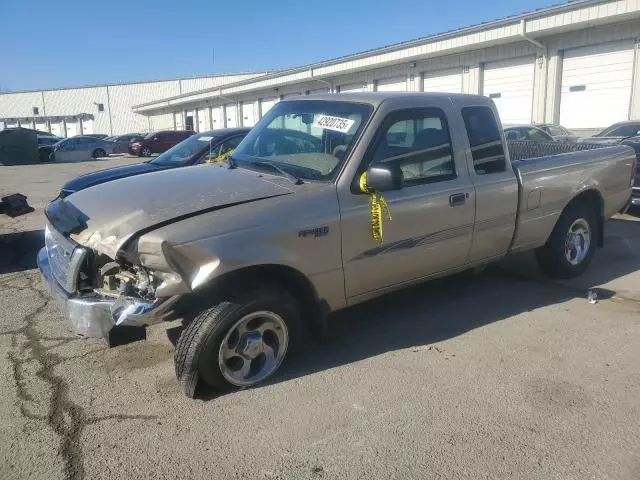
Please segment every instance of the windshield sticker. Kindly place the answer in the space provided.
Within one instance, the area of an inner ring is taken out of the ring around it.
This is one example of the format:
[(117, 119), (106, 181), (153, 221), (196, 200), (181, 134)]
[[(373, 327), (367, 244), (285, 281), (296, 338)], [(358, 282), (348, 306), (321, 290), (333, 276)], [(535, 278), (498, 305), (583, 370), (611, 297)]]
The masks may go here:
[(344, 133), (348, 132), (349, 130), (356, 121), (346, 118), (336, 117), (324, 115), (321, 115), (314, 120), (313, 126)]
[(210, 142), (213, 138), (212, 136), (201, 136), (203, 137), (198, 137), (198, 141), (206, 142)]

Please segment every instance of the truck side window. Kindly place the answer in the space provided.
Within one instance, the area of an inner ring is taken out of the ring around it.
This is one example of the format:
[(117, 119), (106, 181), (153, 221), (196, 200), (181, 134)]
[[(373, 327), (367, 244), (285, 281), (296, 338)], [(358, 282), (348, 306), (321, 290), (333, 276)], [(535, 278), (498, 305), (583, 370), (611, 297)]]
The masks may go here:
[(488, 174), (504, 172), (506, 169), (506, 159), (500, 133), (492, 110), (487, 107), (477, 106), (475, 107), (463, 107), (462, 113), (472, 153), (474, 168), (477, 174)]
[(404, 175), (404, 185), (408, 186), (454, 179), (456, 175), (451, 142), (447, 121), (443, 111), (436, 108), (427, 108), (394, 112), (388, 117), (382, 129), (371, 158), (371, 165), (378, 164), (394, 164), (399, 165)]

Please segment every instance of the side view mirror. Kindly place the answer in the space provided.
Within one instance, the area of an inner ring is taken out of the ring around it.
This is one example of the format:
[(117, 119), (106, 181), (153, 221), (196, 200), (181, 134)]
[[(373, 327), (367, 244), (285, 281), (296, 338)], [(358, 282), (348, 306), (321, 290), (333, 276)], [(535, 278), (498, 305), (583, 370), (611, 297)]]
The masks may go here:
[(156, 141), (160, 139), (156, 136), (151, 139), (155, 141)]
[(370, 191), (383, 191), (398, 190), (402, 188), (404, 178), (403, 173), (399, 166), (379, 165), (371, 166), (367, 169), (367, 189)]

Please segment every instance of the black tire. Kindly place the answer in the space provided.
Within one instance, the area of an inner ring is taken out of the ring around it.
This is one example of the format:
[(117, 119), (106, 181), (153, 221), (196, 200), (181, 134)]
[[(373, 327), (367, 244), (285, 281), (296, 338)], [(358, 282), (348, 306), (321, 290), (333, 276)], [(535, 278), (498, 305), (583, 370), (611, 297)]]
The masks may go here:
[[(567, 279), (578, 277), (587, 269), (593, 257), (599, 238), (598, 220), (595, 209), (587, 203), (578, 202), (568, 206), (558, 220), (546, 244), (536, 250), (536, 257), (541, 270), (547, 275), (554, 278)], [(576, 265), (572, 264), (567, 258), (565, 250), (565, 244), (570, 227), (579, 219), (583, 219), (588, 225), (590, 233), (589, 247), (583, 259)]]
[(151, 148), (149, 147), (143, 147), (140, 152), (140, 156), (145, 157), (150, 157), (152, 154), (153, 153)]
[(219, 390), (226, 390), (238, 387), (228, 382), (223, 375), (219, 367), (218, 354), (223, 339), (236, 322), (250, 313), (263, 310), (275, 313), (283, 319), (287, 326), (289, 341), (284, 359), (300, 339), (301, 325), (299, 305), (287, 291), (275, 288), (259, 288), (245, 293), (200, 312), (182, 333), (178, 341), (174, 357), (174, 363), (176, 375), (186, 396), (194, 399), (199, 379), (202, 379), (206, 384)]
[(94, 159), (107, 156), (106, 151), (103, 149), (99, 148), (95, 150), (94, 151), (92, 155), (92, 156)]

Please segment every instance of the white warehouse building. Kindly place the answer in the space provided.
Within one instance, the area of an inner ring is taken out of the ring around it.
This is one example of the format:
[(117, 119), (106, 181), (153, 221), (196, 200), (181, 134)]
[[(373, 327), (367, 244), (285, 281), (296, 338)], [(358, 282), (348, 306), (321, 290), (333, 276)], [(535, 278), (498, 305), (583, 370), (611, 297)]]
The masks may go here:
[(100, 133), (113, 135), (134, 132), (149, 132), (149, 122), (147, 118), (134, 112), (131, 107), (137, 103), (157, 100), (167, 97), (216, 87), (265, 74), (249, 73), (236, 74), (153, 81), (31, 91), (24, 91), (0, 94), (0, 129), (20, 126), (49, 132), (55, 135), (68, 137), (80, 134)]
[(377, 91), (422, 91), (482, 94), (494, 98), (504, 124), (559, 123), (585, 135), (619, 121), (640, 118), (640, 0), (578, 0), (567, 3), (475, 26), (264, 76), (231, 84), (135, 105), (134, 112), (149, 116), (149, 125), (180, 128), (190, 116), (199, 131), (228, 126), (251, 126), (279, 100), (296, 95), (332, 92)]
[[(620, 121), (640, 118), (640, 0), (576, 0), (570, 2), (470, 27), (285, 71), (270, 73), (212, 77), (214, 83), (178, 91), (165, 87), (163, 82), (132, 85), (128, 94), (121, 94), (114, 85), (104, 95), (104, 104), (118, 105), (117, 121), (107, 125), (105, 116), (99, 128), (94, 106), (94, 131), (121, 133), (126, 131), (194, 128), (198, 131), (237, 126), (252, 126), (277, 102), (290, 96), (329, 92), (380, 91), (419, 91), (469, 93), (489, 96), (496, 102), (504, 124), (557, 123), (585, 135)], [(30, 113), (40, 92), (0, 94), (0, 121)], [(80, 89), (59, 90), (57, 95), (68, 95), (67, 103), (82, 102), (86, 94)], [(74, 109), (83, 114), (96, 96)], [(32, 116), (32, 122), (37, 127), (39, 118)], [(144, 95), (135, 92), (136, 87), (145, 91)], [(41, 93), (52, 95), (55, 90)]]

